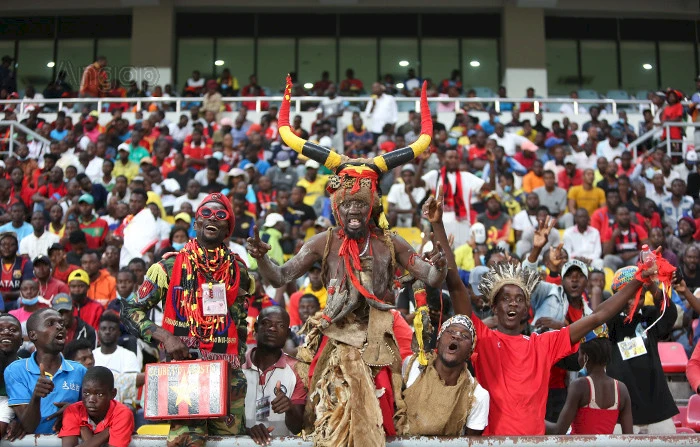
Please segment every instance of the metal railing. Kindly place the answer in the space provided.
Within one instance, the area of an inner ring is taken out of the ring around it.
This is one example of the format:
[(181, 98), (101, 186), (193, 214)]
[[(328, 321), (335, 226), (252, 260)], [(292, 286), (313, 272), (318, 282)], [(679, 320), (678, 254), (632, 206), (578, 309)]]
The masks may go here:
[[(579, 99), (573, 100), (569, 98), (529, 98), (459, 97), (455, 98), (441, 97), (428, 98), (429, 103), (454, 104), (450, 111), (461, 112), (463, 104), (479, 103), (493, 106), (499, 113), (502, 109), (502, 105), (506, 104), (533, 103), (534, 114), (544, 110), (548, 104), (572, 104), (574, 115), (579, 115), (579, 105), (589, 106), (594, 105), (605, 107), (610, 106), (611, 112), (615, 115), (621, 106), (641, 107), (650, 108), (653, 112), (655, 108), (651, 101), (644, 99), (616, 100), (610, 99)], [(105, 104), (118, 103), (125, 103), (135, 106), (136, 110), (143, 111), (144, 104), (153, 103), (169, 103), (175, 106), (174, 111), (179, 112), (186, 108), (182, 104), (203, 103), (203, 97), (176, 97), (120, 98), (88, 98), (30, 99), (0, 100), (0, 105), (13, 105), (17, 107), (18, 115), (24, 115), (27, 106), (38, 106), (43, 107), (48, 104), (57, 104), (60, 111), (65, 105), (86, 104), (97, 104), (97, 109), (103, 112)], [(257, 97), (222, 97), (223, 104), (232, 104), (232, 109), (236, 110), (236, 104), (244, 102), (248, 103), (255, 102), (255, 112), (262, 112), (262, 103), (281, 103), (283, 96), (259, 96)], [(305, 96), (303, 97), (293, 97), (292, 102), (296, 112), (302, 111), (302, 104), (318, 104), (324, 98), (316, 96)], [(340, 96), (344, 100), (351, 104), (360, 106), (373, 98), (368, 96), (354, 97)], [(419, 110), (420, 106), (419, 98), (414, 98), (395, 96), (397, 103), (413, 103), (414, 110)]]
[[(629, 143), (628, 150), (632, 150), (633, 159), (636, 159), (638, 154), (638, 147), (642, 144), (650, 140), (662, 130), (665, 131), (666, 138), (658, 143), (655, 147), (656, 149), (665, 145), (667, 154), (670, 156), (685, 155), (682, 148), (683, 140), (673, 140), (670, 138), (670, 131), (672, 127), (678, 127), (682, 128), (684, 132), (691, 127), (696, 129), (700, 127), (700, 122), (665, 122), (660, 126), (648, 131)], [(678, 151), (673, 151), (674, 143), (680, 143), (682, 149)], [(696, 150), (700, 150), (700, 148), (696, 148)]]
[[(698, 435), (673, 435), (661, 436), (639, 435), (598, 435), (596, 436), (537, 436), (515, 437), (475, 437), (449, 438), (427, 437), (395, 438), (387, 441), (386, 447), (411, 447), (415, 446), (426, 447), (462, 447), (466, 446), (477, 447), (513, 446), (524, 447), (559, 447), (563, 445), (572, 446), (584, 446), (593, 445), (609, 447), (643, 447), (652, 446), (657, 447), (698, 446)], [(11, 443), (4, 441), (0, 442), (0, 447), (54, 447), (62, 445), (60, 439), (55, 436), (37, 436), (27, 435), (24, 439), (15, 441)], [(207, 447), (252, 447), (257, 446), (250, 437), (210, 437), (207, 442)], [(134, 436), (129, 447), (163, 447), (166, 442), (166, 436)], [(273, 438), (271, 446), (288, 447), (312, 447), (313, 443), (309, 440), (305, 441), (297, 437)]]
[(8, 144), (8, 151), (0, 151), (0, 153), (8, 153), (12, 155), (14, 151), (15, 138), (14, 137), (17, 129), (30, 136), (34, 139), (38, 140), (45, 144), (49, 145), (50, 141), (24, 125), (16, 121), (9, 120), (0, 120), (0, 128), (5, 128), (9, 125), (9, 133), (7, 137), (0, 138), (0, 148), (4, 143)]

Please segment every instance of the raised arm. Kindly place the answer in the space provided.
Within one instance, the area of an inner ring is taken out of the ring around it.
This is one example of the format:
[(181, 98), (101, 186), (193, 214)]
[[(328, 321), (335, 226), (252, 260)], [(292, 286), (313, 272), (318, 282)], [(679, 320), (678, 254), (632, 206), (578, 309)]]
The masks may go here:
[(455, 313), (466, 315), (472, 317), (472, 304), (466, 287), (459, 276), (457, 267), (454, 256), (449, 244), (447, 235), (442, 221), (443, 207), (443, 192), (441, 187), (436, 200), (433, 196), (429, 197), (423, 206), (423, 214), (432, 224), (435, 244), (439, 243), (443, 246), (448, 248), (445, 252), (445, 256), (447, 263), (447, 273), (446, 280), (452, 301)]
[(443, 248), (444, 243), (433, 239), (433, 250), (430, 254), (428, 260), (421, 258), (403, 238), (397, 236), (393, 236), (394, 249), (400, 264), (405, 267), (414, 278), (421, 280), (432, 287), (437, 288), (441, 288), (442, 284), (445, 280), (447, 269), (447, 262)]
[(281, 266), (274, 263), (266, 254), (271, 248), (269, 244), (260, 240), (258, 227), (254, 226), (254, 237), (247, 239), (247, 249), (249, 254), (257, 260), (260, 274), (269, 281), (272, 286), (276, 288), (281, 287), (308, 272), (314, 263), (321, 260), (327, 237), (325, 232), (314, 236), (304, 244), (297, 255)]
[[(629, 301), (634, 297), (637, 292), (644, 284), (637, 279), (633, 279), (609, 299), (599, 305), (596, 309), (593, 314), (582, 318), (569, 326), (570, 338), (572, 344), (576, 343), (589, 332), (599, 326), (606, 322), (623, 310)], [(641, 272), (642, 278), (648, 278), (658, 272), (658, 267), (654, 266)]]

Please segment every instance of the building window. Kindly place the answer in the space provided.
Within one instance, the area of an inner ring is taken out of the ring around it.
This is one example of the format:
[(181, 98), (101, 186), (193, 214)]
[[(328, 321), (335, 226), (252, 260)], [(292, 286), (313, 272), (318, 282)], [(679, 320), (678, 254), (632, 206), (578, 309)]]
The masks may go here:
[(581, 59), (582, 81), (581, 87), (585, 89), (592, 89), (605, 96), (609, 90), (618, 89), (617, 50), (615, 41), (581, 41)]
[(267, 93), (271, 95), (279, 95), (283, 90), (287, 73), (295, 72), (295, 38), (262, 38), (258, 40), (258, 56), (257, 75), (259, 85), (267, 89)]
[(107, 69), (109, 73), (110, 80), (119, 80), (120, 84), (125, 85), (131, 78), (131, 69), (130, 65), (131, 59), (131, 41), (128, 39), (99, 39), (97, 42), (97, 56), (103, 56), (107, 58)]
[[(548, 92), (549, 96), (568, 96), (568, 93), (573, 90), (578, 90), (579, 85), (576, 40), (560, 40), (548, 40), (545, 42), (546, 50), (546, 61)], [(518, 96), (525, 96), (525, 92), (511, 92), (511, 95)], [(610, 71), (610, 66), (606, 68)]]
[(191, 77), (194, 70), (198, 70), (203, 78), (208, 79), (213, 76), (214, 58), (214, 38), (183, 38), (178, 41), (177, 75), (176, 79), (177, 85), (175, 89), (181, 94), (187, 81), (187, 79)]
[[(462, 81), (465, 88), (491, 88), (494, 92), (498, 90), (499, 80), (498, 39), (469, 39), (462, 39)], [(449, 78), (450, 72), (444, 74), (443, 78)]]
[(232, 76), (238, 79), (240, 89), (249, 83), (249, 76), (254, 74), (254, 39), (250, 38), (223, 38), (216, 41), (216, 57), (215, 64), (222, 64), (220, 65), (215, 65), (217, 76), (221, 76), (222, 70), (228, 68)]
[(42, 92), (52, 79), (55, 63), (53, 54), (54, 40), (20, 40), (17, 59), (17, 87), (19, 91), (23, 91), (28, 85), (32, 85), (37, 92)]
[(303, 84), (313, 83), (321, 79), (321, 75), (326, 70), (329, 74), (329, 79), (334, 83), (336, 78), (336, 38), (300, 38), (298, 42), (299, 46), (298, 75), (298, 80)]
[(340, 71), (339, 78), (341, 82), (346, 78), (345, 72), (349, 69), (353, 69), (355, 77), (363, 82), (365, 91), (370, 91), (372, 83), (376, 81), (378, 72), (377, 59), (377, 38), (340, 38), (340, 52), (339, 56), (340, 62)]
[(94, 39), (59, 39), (57, 47), (57, 55), (55, 63), (55, 71), (57, 74), (62, 71), (66, 72), (67, 76), (66, 80), (75, 90), (79, 89), (81, 79), (84, 68), (93, 62), (94, 54)]
[(414, 68), (418, 73), (418, 67), (419, 63), (418, 56), (418, 40), (414, 38), (405, 39), (401, 38), (382, 38), (380, 41), (380, 74), (383, 81), (386, 75), (391, 75), (396, 83), (405, 78), (409, 68)]
[(450, 39), (428, 38), (424, 38), (421, 42), (421, 71), (416, 70), (416, 75), (421, 75), (423, 79), (430, 79), (435, 83), (439, 82), (450, 74), (455, 69), (459, 68), (459, 41), (455, 38)]
[(694, 54), (695, 51), (693, 43), (677, 42), (659, 42), (659, 46), (661, 77), (661, 85), (663, 88), (670, 87), (680, 89), (688, 94), (696, 89), (694, 80), (698, 74), (695, 73)]
[(642, 91), (656, 90), (658, 87), (658, 81), (657, 76), (658, 70), (656, 58), (655, 46), (655, 42), (645, 42), (623, 41), (620, 43), (621, 53), (622, 88), (633, 94)]

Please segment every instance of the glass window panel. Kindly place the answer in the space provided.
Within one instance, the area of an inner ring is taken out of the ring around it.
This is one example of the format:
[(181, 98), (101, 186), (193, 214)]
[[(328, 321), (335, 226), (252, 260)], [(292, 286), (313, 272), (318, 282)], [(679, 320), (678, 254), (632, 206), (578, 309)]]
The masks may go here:
[(298, 65), (299, 69), (298, 78), (301, 83), (313, 83), (321, 79), (322, 74), (325, 70), (329, 72), (329, 79), (334, 83), (336, 78), (336, 42), (335, 38), (301, 38), (299, 41), (299, 58)]
[(212, 70), (213, 70), (214, 57), (213, 50), (214, 38), (183, 38), (178, 40), (177, 78), (176, 80), (177, 84), (176, 89), (181, 94), (188, 79), (194, 70), (198, 70), (203, 78), (207, 79), (213, 76)]
[(280, 94), (284, 86), (285, 78), (287, 73), (295, 71), (295, 40), (292, 38), (269, 38), (269, 39), (258, 39), (258, 61), (257, 74), (259, 85), (267, 89), (270, 95), (275, 95)]
[[(380, 72), (382, 77), (389, 74), (393, 76), (395, 82), (404, 79), (409, 68), (414, 68), (417, 72), (418, 62), (418, 40), (414, 38), (402, 39), (382, 38), (380, 41)], [(366, 84), (365, 88), (370, 88)]]
[(655, 57), (655, 44), (652, 42), (643, 42), (623, 41), (621, 44), (621, 55), (622, 85), (623, 89), (633, 93), (642, 90), (655, 90), (658, 88), (657, 81), (657, 69)]
[(46, 65), (50, 63), (56, 63), (53, 59), (53, 48), (54, 44), (53, 40), (20, 40), (17, 59), (17, 78), (18, 90), (23, 91), (27, 85), (33, 85), (37, 91), (41, 93), (50, 81), (53, 75), (53, 68)]
[(592, 89), (604, 95), (610, 90), (618, 89), (617, 62), (617, 54), (616, 43), (612, 41), (589, 41), (583, 40), (581, 44), (582, 83), (581, 88), (586, 89)]
[(659, 42), (661, 73), (661, 87), (664, 88), (670, 87), (680, 89), (687, 93), (692, 92), (695, 87), (694, 77), (696, 77), (694, 59), (694, 45), (691, 43), (679, 42)]
[(340, 38), (340, 68), (341, 72), (338, 76), (341, 82), (345, 77), (346, 69), (353, 69), (355, 78), (363, 82), (365, 90), (370, 91), (371, 83), (377, 80), (378, 67), (377, 66), (377, 40), (373, 38)]
[(217, 39), (217, 52), (216, 59), (224, 62), (223, 66), (216, 66), (217, 74), (220, 75), (223, 69), (228, 68), (233, 76), (238, 80), (239, 89), (248, 84), (249, 76), (254, 74), (254, 39), (250, 38), (242, 38), (238, 39), (232, 38), (230, 39)]
[(421, 61), (422, 77), (425, 79), (429, 78), (436, 83), (448, 76), (455, 69), (459, 66), (459, 43), (457, 39), (445, 39), (423, 38), (421, 44)]
[(82, 75), (84, 68), (93, 62), (94, 52), (94, 40), (90, 39), (64, 39), (58, 41), (57, 49), (56, 72), (65, 71), (67, 75), (66, 80), (75, 91), (79, 88)]
[[(469, 88), (486, 87), (492, 89), (495, 93), (498, 88), (499, 80), (498, 39), (462, 39), (462, 64), (463, 86)], [(442, 79), (449, 78), (451, 70), (443, 74)]]
[(131, 60), (131, 41), (128, 39), (99, 39), (97, 43), (97, 55), (107, 57), (107, 68), (113, 70), (118, 70), (120, 73), (125, 70), (128, 70)]
[(578, 72), (576, 48), (576, 41), (572, 40), (546, 40), (546, 61), (548, 88), (548, 95), (567, 95), (570, 91), (578, 89)]

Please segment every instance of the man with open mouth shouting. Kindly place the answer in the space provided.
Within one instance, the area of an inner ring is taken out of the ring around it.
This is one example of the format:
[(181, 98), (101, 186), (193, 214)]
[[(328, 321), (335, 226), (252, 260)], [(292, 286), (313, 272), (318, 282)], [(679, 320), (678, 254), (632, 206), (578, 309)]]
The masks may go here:
[[(233, 232), (235, 219), (230, 201), (220, 193), (212, 193), (205, 197), (197, 209), (194, 226), (196, 237), (188, 242), (178, 253), (151, 266), (138, 292), (125, 299), (122, 309), (123, 321), (131, 333), (150, 343), (153, 339), (161, 343), (171, 359), (180, 360), (192, 358), (190, 352), (196, 352), (197, 357), (206, 360), (226, 360), (229, 364), (229, 415), (221, 419), (172, 421), (167, 446), (204, 446), (207, 435), (245, 435), (245, 417), (244, 406), (247, 384), (241, 366), (245, 359), (247, 325), (245, 303), (253, 283), (242, 260), (228, 249), (224, 242)], [(164, 315), (161, 328), (148, 318), (151, 309), (162, 302)]]
[[(561, 359), (577, 351), (579, 341), (589, 332), (619, 313), (643, 286), (657, 293), (652, 278), (660, 272), (659, 266), (668, 265), (660, 256), (656, 256), (656, 265), (640, 270), (626, 286), (596, 308), (592, 314), (583, 317), (563, 328), (528, 337), (521, 334), (528, 319), (531, 295), (540, 281), (538, 272), (506, 262), (496, 264), (482, 277), (479, 288), (492, 307), (497, 323), (497, 330), (491, 330), (472, 313), (472, 305), (466, 289), (459, 276), (453, 254), (448, 250), (446, 254), (448, 261), (447, 283), (452, 297), (455, 313), (471, 317), (479, 343), (475, 346), (475, 354), (472, 358), (477, 380), (490, 394), (488, 425), (484, 434), (497, 436), (516, 435), (545, 435), (544, 420), (551, 367)], [(437, 242), (447, 243), (447, 236), (442, 221), (442, 196), (437, 199), (430, 197), (424, 206), (424, 214), (431, 223)], [(555, 222), (540, 222), (540, 238), (545, 241)]]
[(435, 249), (425, 262), (404, 239), (388, 231), (388, 224), (383, 214), (378, 183), (382, 174), (411, 161), (427, 149), (433, 133), (425, 86), (421, 98), (422, 129), (420, 137), (411, 145), (371, 159), (350, 159), (324, 147), (299, 138), (289, 127), (289, 114), (292, 82), (288, 77), (279, 119), (279, 134), (289, 147), (335, 172), (328, 184), (332, 209), (338, 226), (311, 238), (294, 258), (281, 266), (273, 263), (266, 254), (271, 247), (256, 236), (248, 239), (248, 253), (258, 260), (259, 272), (276, 288), (294, 280), (310, 270), (315, 262), (321, 262), (323, 280), (328, 291), (327, 305), (322, 313), (309, 318), (305, 326), (306, 342), (296, 354), (302, 366), (297, 367), (310, 392), (306, 407), (306, 434), (312, 434), (316, 446), (353, 446), (372, 447), (385, 445), (385, 435), (406, 434), (406, 409), (401, 394), (401, 358), (395, 325), (405, 323), (397, 312), (390, 312), (395, 299), (394, 275), (397, 265), (408, 270), (414, 277), (433, 287), (440, 287), (446, 275), (445, 245), (434, 244)]

